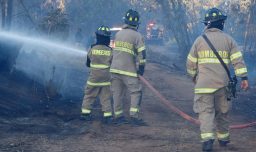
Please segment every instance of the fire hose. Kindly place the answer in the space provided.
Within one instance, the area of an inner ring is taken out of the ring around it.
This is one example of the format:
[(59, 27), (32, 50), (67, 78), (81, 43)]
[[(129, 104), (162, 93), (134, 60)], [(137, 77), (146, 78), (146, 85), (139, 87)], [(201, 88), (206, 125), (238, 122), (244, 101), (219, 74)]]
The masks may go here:
[[(200, 124), (199, 120), (198, 120), (187, 114), (175, 106), (173, 105), (171, 101), (166, 99), (162, 94), (149, 83), (144, 77), (141, 76), (139, 77), (142, 82), (159, 98), (161, 103), (168, 107), (171, 110), (190, 122), (195, 124), (200, 125)], [(256, 121), (253, 122), (244, 124), (235, 125), (231, 125), (230, 128), (231, 129), (242, 129), (250, 127), (256, 126)]]

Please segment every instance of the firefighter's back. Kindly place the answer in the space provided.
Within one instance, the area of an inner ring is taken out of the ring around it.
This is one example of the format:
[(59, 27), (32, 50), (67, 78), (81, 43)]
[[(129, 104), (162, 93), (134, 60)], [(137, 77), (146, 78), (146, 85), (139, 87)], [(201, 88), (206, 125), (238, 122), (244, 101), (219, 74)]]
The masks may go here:
[[(228, 81), (228, 77), (225, 70), (222, 66), (217, 58), (213, 52), (205, 41), (201, 35), (196, 41), (196, 53), (198, 56), (198, 78), (196, 86), (196, 88), (221, 88), (227, 85)], [(234, 44), (233, 39), (229, 36), (220, 30), (218, 29), (212, 28), (214, 29), (207, 29), (205, 33), (216, 49), (222, 58), (225, 63), (228, 64), (230, 63), (230, 53)]]
[(140, 33), (135, 30), (129, 28), (125, 28), (117, 33), (115, 37), (115, 47), (113, 51), (113, 60), (111, 66), (111, 72), (116, 73), (118, 73), (131, 76), (137, 76), (136, 63), (136, 55), (138, 54), (137, 49), (140, 44), (139, 43), (141, 42), (142, 36)]
[(105, 45), (94, 45), (88, 53), (88, 57), (89, 56), (91, 61), (90, 65), (90, 69), (89, 82), (97, 83), (110, 82), (110, 75), (109, 70), (111, 62), (112, 56), (112, 49), (109, 47)]

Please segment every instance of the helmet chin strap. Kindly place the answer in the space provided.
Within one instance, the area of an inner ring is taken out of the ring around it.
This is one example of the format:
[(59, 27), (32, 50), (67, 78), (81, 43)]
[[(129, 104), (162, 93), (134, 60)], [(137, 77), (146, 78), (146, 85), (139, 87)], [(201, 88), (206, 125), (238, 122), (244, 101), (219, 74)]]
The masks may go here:
[(139, 27), (139, 23), (136, 27), (136, 29), (137, 31)]
[(206, 25), (206, 29), (208, 29), (210, 27), (211, 23), (209, 20)]

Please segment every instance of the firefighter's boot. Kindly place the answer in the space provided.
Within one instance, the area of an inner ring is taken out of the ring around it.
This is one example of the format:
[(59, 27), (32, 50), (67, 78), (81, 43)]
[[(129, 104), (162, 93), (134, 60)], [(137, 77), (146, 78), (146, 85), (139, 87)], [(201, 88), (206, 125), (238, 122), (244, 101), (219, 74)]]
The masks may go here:
[(136, 126), (146, 126), (146, 124), (143, 120), (143, 119), (135, 117), (131, 117), (130, 120), (130, 124)]
[(81, 120), (86, 121), (88, 122), (93, 121), (92, 114), (90, 113), (83, 114), (83, 112), (80, 117)]
[(127, 124), (129, 123), (125, 117), (123, 116), (119, 117), (114, 119), (114, 124), (118, 125)]
[(112, 124), (113, 122), (113, 117), (111, 116), (106, 116), (108, 117), (103, 117), (102, 119), (102, 123), (105, 124)]
[(211, 152), (213, 147), (214, 139), (210, 139), (210, 140), (203, 142), (202, 147), (202, 151), (205, 152)]
[(220, 148), (221, 147), (226, 147), (229, 142), (230, 144), (230, 141), (228, 140), (218, 140)]

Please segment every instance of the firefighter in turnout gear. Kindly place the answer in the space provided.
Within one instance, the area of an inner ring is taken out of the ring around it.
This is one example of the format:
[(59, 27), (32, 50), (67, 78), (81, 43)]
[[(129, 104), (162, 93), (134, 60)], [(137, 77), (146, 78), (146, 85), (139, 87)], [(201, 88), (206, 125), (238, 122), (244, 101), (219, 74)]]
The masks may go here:
[[(199, 114), (199, 119), (201, 123), (200, 128), (201, 132), (202, 148), (203, 151), (212, 151), (213, 144), (215, 137), (215, 126), (214, 122), (216, 122), (216, 134), (220, 146), (226, 146), (229, 142), (229, 120), (227, 116), (230, 108), (230, 102), (228, 99), (228, 89), (227, 89), (229, 78), (227, 73), (215, 54), (206, 41), (203, 36), (199, 36), (195, 41), (191, 49), (187, 58), (187, 71), (191, 77), (193, 77), (195, 84), (194, 111)], [(243, 59), (242, 53), (239, 49), (235, 41), (228, 35), (223, 32), (224, 23), (227, 17), (218, 8), (212, 8), (207, 11), (203, 22), (206, 27), (204, 33), (208, 38), (226, 65), (228, 66), (232, 64), (234, 68), (236, 76), (241, 78), (241, 89), (248, 90), (247, 69)]]
[(127, 121), (123, 115), (123, 99), (125, 92), (126, 87), (130, 93), (131, 98), (130, 113), (131, 123), (136, 124), (140, 124), (144, 122), (139, 116), (140, 107), (142, 96), (142, 86), (138, 77), (138, 75), (143, 75), (146, 61), (146, 52), (143, 37), (137, 30), (140, 22), (139, 21), (140, 18), (138, 12), (130, 9), (126, 13), (124, 18), (124, 25), (121, 31), (118, 32), (115, 36), (115, 47), (113, 51), (113, 58), (110, 70), (112, 78), (112, 89), (113, 93), (114, 105), (115, 123), (119, 124), (120, 123), (127, 123)]
[(90, 67), (90, 72), (89, 77), (88, 79), (82, 106), (82, 118), (86, 120), (92, 120), (92, 114), (91, 116), (92, 109), (92, 105), (95, 101), (98, 96), (99, 98), (102, 106), (103, 116), (103, 122), (106, 123), (111, 123), (112, 119), (111, 97), (110, 84), (111, 86), (110, 77), (110, 73), (109, 71), (112, 58), (112, 50), (109, 46), (111, 33), (109, 28), (105, 26), (100, 26), (96, 32), (96, 37), (97, 41), (96, 44), (92, 45), (92, 46), (87, 55), (87, 67)]

